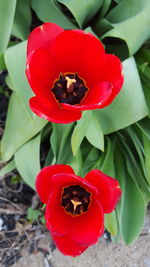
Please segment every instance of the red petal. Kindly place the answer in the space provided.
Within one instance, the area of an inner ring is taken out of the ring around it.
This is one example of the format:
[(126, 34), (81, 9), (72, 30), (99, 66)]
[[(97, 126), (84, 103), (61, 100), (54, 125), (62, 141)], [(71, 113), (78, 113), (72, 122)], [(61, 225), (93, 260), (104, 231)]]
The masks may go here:
[(87, 94), (83, 101), (82, 100), (81, 105), (75, 105), (63, 104), (62, 102), (62, 107), (63, 107), (67, 110), (90, 110), (100, 108), (106, 107), (104, 106), (108, 105), (109, 100), (112, 93), (112, 87), (110, 83), (108, 82), (102, 82), (100, 83), (87, 92)]
[(79, 185), (84, 188), (88, 191), (92, 193), (93, 195), (98, 196), (99, 196), (99, 193), (96, 187), (95, 186), (79, 176), (73, 175), (75, 174), (65, 173), (59, 173), (55, 175), (54, 174), (51, 178), (51, 182), (53, 183), (53, 189), (54, 187), (62, 191), (62, 188), (67, 186), (74, 185)]
[(113, 85), (111, 98), (110, 99), (110, 104), (116, 96), (120, 91), (123, 85), (124, 80), (122, 70), (122, 66), (121, 62), (118, 57), (114, 56), (116, 55), (106, 54), (106, 61), (104, 71), (102, 76), (102, 80), (104, 81), (108, 81), (109, 82)]
[(28, 80), (32, 89), (36, 95), (40, 98), (41, 102), (44, 101), (44, 105), (50, 106), (57, 106), (57, 103), (52, 92), (51, 91), (52, 86), (53, 88), (53, 83), (55, 79), (59, 76), (59, 72), (56, 69), (54, 64), (50, 53), (48, 49), (42, 48), (38, 49), (31, 54), (27, 61), (27, 65), (26, 72)]
[(81, 111), (68, 111), (64, 109), (59, 107), (59, 104), (58, 107), (54, 107), (50, 106), (50, 108), (47, 107), (43, 105), (44, 103), (45, 102), (41, 103), (37, 97), (33, 97), (29, 100), (29, 104), (32, 111), (40, 117), (52, 122), (59, 123), (70, 123), (72, 122), (80, 119), (82, 115)]
[[(103, 230), (103, 215), (102, 210), (99, 204), (94, 200), (97, 195), (97, 189), (91, 185), (85, 180), (75, 175), (67, 173), (62, 173), (60, 174), (56, 174), (51, 177), (51, 186), (52, 190), (47, 203), (46, 214), (46, 221), (47, 227), (53, 234), (62, 235), (70, 233), (73, 239), (80, 243), (92, 244), (96, 242), (98, 237), (99, 237)], [(74, 217), (67, 213), (61, 205), (61, 201), (62, 193), (63, 188), (72, 185), (79, 185), (84, 188), (89, 192), (92, 193), (92, 199), (91, 203), (89, 207), (89, 211), (80, 216)], [(82, 225), (84, 229), (78, 229), (78, 225), (76, 228), (76, 224), (80, 225)], [(77, 231), (81, 234), (76, 233)], [(60, 223), (61, 220), (61, 225)], [(82, 235), (81, 233), (82, 230)]]
[(83, 246), (77, 243), (70, 238), (71, 237), (67, 235), (60, 237), (56, 235), (52, 235), (52, 237), (57, 247), (61, 252), (62, 253), (65, 255), (71, 256), (74, 257), (78, 256), (85, 251), (88, 247), (89, 246)]
[(75, 217), (72, 218), (72, 223), (70, 223), (70, 229), (71, 235), (73, 240), (83, 245), (92, 245), (96, 243), (99, 237), (103, 234), (104, 228), (104, 224), (103, 211), (98, 201), (92, 196), (92, 200), (90, 205), (88, 211), (79, 216)]
[(66, 234), (68, 234), (72, 217), (68, 214), (67, 214), (62, 206), (61, 207), (62, 188), (55, 188), (55, 190), (52, 184), (51, 189), (52, 187), (52, 191), (49, 195), (49, 198), (47, 203), (45, 216), (46, 220), (46, 225), (48, 229), (52, 234), (56, 234), (60, 236), (62, 236)]
[(52, 190), (51, 183), (51, 178), (54, 174), (61, 173), (70, 173), (74, 174), (74, 172), (72, 168), (70, 166), (61, 164), (56, 164), (58, 165), (54, 165), (43, 168), (38, 175), (36, 179), (36, 189), (39, 195), (41, 200), (43, 203), (47, 203), (50, 192), (51, 188)]
[(120, 189), (118, 181), (109, 176), (108, 176), (99, 170), (91, 170), (85, 177), (85, 179), (90, 183), (94, 185), (98, 189), (100, 193), (99, 198), (99, 200), (103, 209), (104, 213), (108, 213), (112, 212), (115, 208), (120, 198), (121, 194), (121, 189)]
[(69, 30), (62, 33), (55, 39), (53, 49), (53, 54), (55, 54), (55, 58), (58, 66), (59, 64), (60, 71), (65, 73), (68, 72), (78, 72), (79, 75), (86, 80), (87, 86), (92, 85), (96, 83), (100, 80), (100, 74), (102, 73), (105, 61), (105, 55), (103, 46), (100, 41), (96, 38), (90, 35), (80, 31), (74, 30)]
[(29, 36), (28, 40), (27, 51), (27, 57), (35, 50), (42, 47), (47, 47), (51, 45), (51, 44), (54, 40), (60, 33), (64, 31), (64, 29), (63, 29), (57, 25), (53, 23), (44, 23), (44, 24), (34, 29)]

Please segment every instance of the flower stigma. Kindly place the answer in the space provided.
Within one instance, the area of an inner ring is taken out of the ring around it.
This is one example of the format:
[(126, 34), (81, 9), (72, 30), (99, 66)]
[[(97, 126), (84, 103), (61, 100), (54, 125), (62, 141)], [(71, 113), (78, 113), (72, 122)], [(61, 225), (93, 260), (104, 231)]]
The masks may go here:
[(76, 79), (72, 79), (67, 76), (65, 78), (67, 82), (67, 93), (72, 93), (74, 90), (74, 83), (76, 83)]

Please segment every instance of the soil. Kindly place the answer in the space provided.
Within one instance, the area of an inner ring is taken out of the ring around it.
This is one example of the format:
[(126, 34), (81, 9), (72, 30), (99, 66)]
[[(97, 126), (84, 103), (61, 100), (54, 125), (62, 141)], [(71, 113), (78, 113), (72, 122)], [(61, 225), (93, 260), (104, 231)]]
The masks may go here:
[(150, 212), (146, 215), (145, 225), (142, 232), (137, 241), (136, 241), (131, 245), (127, 246), (120, 242), (117, 244), (112, 243), (105, 239), (105, 235), (101, 238), (97, 244), (87, 249), (80, 257), (74, 258), (63, 256), (56, 248), (54, 251), (50, 251), (50, 242), (51, 242), (50, 235), (48, 234), (40, 238), (39, 246), (45, 250), (49, 250), (49, 255), (47, 256), (43, 255), (43, 253), (39, 252), (35, 254), (29, 255), (27, 248), (23, 249), (22, 253), (23, 257), (17, 263), (16, 267), (24, 267), (28, 264), (32, 267), (66, 267), (66, 266), (71, 267), (150, 267)]

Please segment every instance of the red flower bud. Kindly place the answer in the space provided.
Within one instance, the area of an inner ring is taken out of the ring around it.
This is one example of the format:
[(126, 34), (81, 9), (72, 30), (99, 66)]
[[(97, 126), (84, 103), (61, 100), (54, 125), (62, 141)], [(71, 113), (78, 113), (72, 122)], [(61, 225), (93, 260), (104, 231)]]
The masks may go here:
[(93, 35), (84, 33), (82, 30), (65, 30), (53, 23), (46, 23), (41, 26), (37, 27), (29, 36), (27, 51), (27, 61), (26, 74), (31, 87), (36, 96), (32, 97), (30, 100), (30, 107), (38, 116), (57, 123), (69, 123), (80, 119), (82, 114), (81, 110), (89, 110), (102, 108), (110, 104), (122, 88), (123, 82), (122, 66), (120, 60), (116, 56), (105, 53), (102, 43)]
[(100, 236), (103, 234), (104, 228), (104, 213), (109, 213), (114, 210), (121, 196), (121, 190), (119, 186), (118, 181), (106, 175), (98, 170), (92, 170), (86, 175), (84, 179), (75, 175), (73, 169), (67, 165), (52, 165), (41, 170), (36, 179), (36, 189), (42, 202), (46, 203), (46, 215), (45, 213), (47, 227), (51, 233), (54, 240), (58, 248), (63, 254), (72, 256), (74, 257), (79, 255), (91, 245), (95, 244)]

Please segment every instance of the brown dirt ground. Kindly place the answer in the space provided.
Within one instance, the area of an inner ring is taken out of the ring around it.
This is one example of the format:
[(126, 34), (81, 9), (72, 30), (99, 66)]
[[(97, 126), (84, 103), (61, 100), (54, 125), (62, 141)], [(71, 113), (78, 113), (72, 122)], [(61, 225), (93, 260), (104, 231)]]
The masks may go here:
[[(122, 243), (124, 242), (119, 242), (118, 244), (114, 244), (105, 240), (104, 238), (101, 238), (97, 244), (87, 249), (80, 257), (74, 258), (64, 256), (56, 249), (52, 252), (50, 258), (51, 262), (50, 266), (46, 260), (41, 253), (33, 254), (30, 255), (25, 248), (21, 254), (24, 256), (20, 259), (16, 265), (16, 267), (25, 267), (28, 265), (31, 267), (91, 267), (150, 267), (150, 211), (146, 217), (145, 224), (142, 232), (137, 241), (136, 241), (131, 245), (127, 246)], [(49, 248), (50, 238), (49, 234), (40, 240), (40, 247)]]

